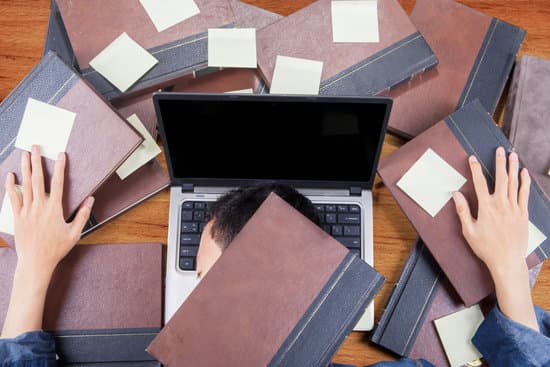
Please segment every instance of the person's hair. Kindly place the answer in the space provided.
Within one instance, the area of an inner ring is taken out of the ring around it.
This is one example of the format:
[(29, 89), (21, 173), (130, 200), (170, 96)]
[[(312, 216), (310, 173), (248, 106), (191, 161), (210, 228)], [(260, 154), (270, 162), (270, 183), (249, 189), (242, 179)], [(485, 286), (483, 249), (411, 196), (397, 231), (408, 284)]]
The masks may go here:
[(215, 202), (210, 205), (208, 211), (209, 219), (214, 221), (211, 227), (211, 236), (218, 244), (224, 251), (272, 191), (317, 225), (320, 225), (320, 221), (315, 209), (310, 200), (293, 188), (286, 185), (274, 183), (268, 183), (245, 187), (233, 190), (223, 195)]

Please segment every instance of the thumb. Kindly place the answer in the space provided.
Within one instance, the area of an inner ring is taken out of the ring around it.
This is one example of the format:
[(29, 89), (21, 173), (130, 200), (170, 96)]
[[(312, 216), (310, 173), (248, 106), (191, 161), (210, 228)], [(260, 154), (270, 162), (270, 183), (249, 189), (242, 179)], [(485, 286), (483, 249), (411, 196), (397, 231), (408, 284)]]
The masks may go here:
[(456, 211), (461, 222), (462, 226), (463, 234), (471, 231), (474, 221), (472, 217), (469, 205), (466, 199), (462, 193), (457, 191), (453, 193), (453, 199), (456, 207)]
[(76, 215), (71, 224), (71, 230), (76, 234), (80, 235), (90, 216), (91, 212), (95, 199), (92, 197), (88, 197), (81, 205)]

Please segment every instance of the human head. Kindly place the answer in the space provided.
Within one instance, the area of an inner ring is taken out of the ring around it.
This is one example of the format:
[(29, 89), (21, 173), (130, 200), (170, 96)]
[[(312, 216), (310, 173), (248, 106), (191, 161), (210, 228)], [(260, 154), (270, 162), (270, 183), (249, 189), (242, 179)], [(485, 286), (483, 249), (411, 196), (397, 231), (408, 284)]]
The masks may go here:
[(197, 273), (199, 277), (204, 276), (214, 264), (229, 245), (272, 191), (313, 222), (319, 225), (319, 218), (311, 201), (290, 186), (274, 183), (269, 183), (240, 188), (231, 191), (222, 196), (209, 207), (208, 214), (210, 219), (204, 229), (201, 239), (197, 260)]

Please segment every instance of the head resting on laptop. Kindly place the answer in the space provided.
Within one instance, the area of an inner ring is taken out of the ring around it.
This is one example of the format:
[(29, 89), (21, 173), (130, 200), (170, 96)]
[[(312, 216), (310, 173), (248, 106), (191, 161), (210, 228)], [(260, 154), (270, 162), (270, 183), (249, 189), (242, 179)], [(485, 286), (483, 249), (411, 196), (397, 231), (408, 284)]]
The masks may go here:
[(211, 205), (208, 212), (210, 219), (203, 232), (197, 257), (197, 276), (202, 277), (206, 274), (260, 206), (271, 192), (275, 193), (313, 222), (319, 225), (319, 220), (314, 207), (310, 200), (291, 187), (283, 184), (270, 183), (256, 185), (233, 190), (224, 195)]

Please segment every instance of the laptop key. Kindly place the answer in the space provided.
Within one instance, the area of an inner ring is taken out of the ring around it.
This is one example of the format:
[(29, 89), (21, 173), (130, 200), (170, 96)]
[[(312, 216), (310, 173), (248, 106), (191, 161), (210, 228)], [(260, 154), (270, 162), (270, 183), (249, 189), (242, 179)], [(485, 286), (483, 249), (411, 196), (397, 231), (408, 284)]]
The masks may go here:
[(349, 212), (354, 213), (360, 213), (360, 211), (361, 211), (359, 206), (357, 205), (350, 205), (349, 210)]
[(338, 225), (333, 225), (332, 227), (331, 234), (334, 236), (342, 236), (343, 234), (343, 230), (342, 226)]
[(204, 211), (195, 211), (193, 216), (193, 220), (198, 221), (203, 221), (205, 217), (205, 215)]
[(188, 222), (183, 222), (181, 225), (181, 232), (184, 233), (194, 233), (198, 232), (198, 223)]
[(196, 234), (182, 234), (180, 238), (180, 245), (185, 246), (193, 245), (197, 246), (200, 244), (200, 240), (201, 236)]
[(181, 271), (182, 270), (194, 270), (194, 258), (192, 257), (181, 257), (179, 263)]
[(180, 256), (191, 257), (196, 257), (198, 252), (198, 246), (183, 246), (181, 247), (180, 248)]
[(361, 239), (358, 237), (336, 237), (334, 238), (345, 246), (345, 247), (350, 248), (360, 248), (361, 246)]
[(326, 205), (325, 207), (325, 211), (328, 212), (336, 212), (336, 205)]
[(337, 211), (340, 212), (348, 212), (348, 206), (346, 205), (338, 205), (337, 207)]
[(325, 210), (325, 206), (320, 204), (315, 204), (314, 206), (317, 211), (323, 212)]
[(344, 226), (344, 236), (360, 236), (361, 228), (360, 226)]
[(348, 213), (350, 214), (339, 214), (338, 217), (338, 223), (341, 224), (360, 224), (361, 220), (361, 218), (359, 214), (354, 214)]
[(206, 204), (203, 202), (195, 202), (194, 207), (196, 209), (204, 210), (206, 208)]
[(326, 214), (325, 219), (326, 223), (329, 224), (335, 224), (337, 223), (337, 219), (336, 214), (328, 213), (330, 214)]
[(181, 212), (183, 213), (182, 214), (181, 219), (183, 221), (189, 221), (193, 220), (193, 213), (194, 212), (185, 210)]
[(183, 209), (193, 209), (193, 202), (187, 201), (182, 204)]

